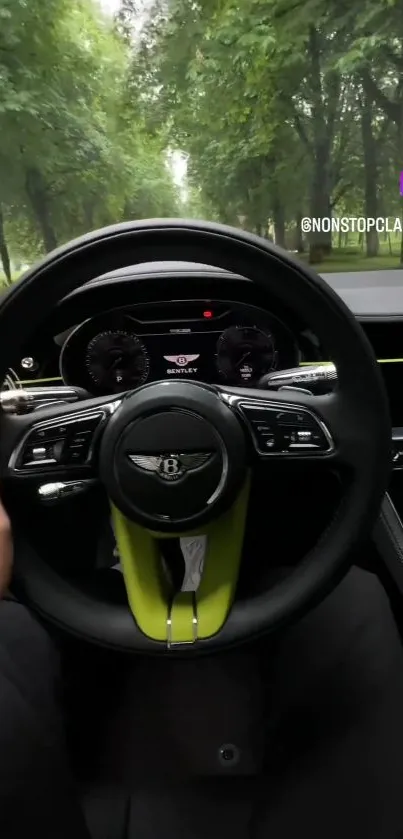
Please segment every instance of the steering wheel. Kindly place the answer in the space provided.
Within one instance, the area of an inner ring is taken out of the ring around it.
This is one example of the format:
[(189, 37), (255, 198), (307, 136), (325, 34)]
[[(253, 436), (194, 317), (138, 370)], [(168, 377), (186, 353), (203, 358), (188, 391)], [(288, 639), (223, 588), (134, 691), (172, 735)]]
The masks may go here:
[[(0, 382), (28, 335), (48, 316), (59, 301), (91, 278), (130, 264), (164, 260), (206, 262), (250, 279), (266, 294), (268, 310), (275, 300), (300, 314), (326, 347), (338, 370), (338, 385), (331, 394), (318, 396), (295, 390), (271, 392), (259, 389), (211, 386), (194, 381), (158, 381), (117, 396), (86, 399), (76, 404), (52, 406), (25, 416), (0, 415), (0, 478), (17, 488), (28, 480), (74, 480), (98, 477), (109, 497), (127, 594), (127, 605), (108, 602), (63, 578), (28, 544), (16, 555), (15, 574), (25, 601), (43, 616), (72, 633), (100, 645), (125, 651), (179, 654), (212, 651), (264, 634), (295, 618), (333, 587), (348, 569), (354, 549), (370, 532), (389, 479), (391, 434), (386, 393), (376, 360), (363, 331), (343, 302), (315, 273), (266, 241), (242, 231), (217, 224), (182, 220), (157, 220), (120, 224), (86, 235), (53, 252), (15, 284), (0, 303)], [(250, 598), (238, 599), (236, 593), (251, 480), (256, 467), (267, 476), (268, 502), (273, 464), (289, 461), (309, 465), (312, 482), (324, 464), (342, 475), (342, 498), (330, 524), (310, 553), (280, 582)], [(172, 592), (160, 562), (159, 539), (186, 534), (190, 550), (198, 550), (201, 534), (206, 537), (204, 573), (197, 592)], [(86, 451), (84, 463), (59, 454), (75, 445)], [(32, 462), (32, 448), (52, 444), (40, 463)]]

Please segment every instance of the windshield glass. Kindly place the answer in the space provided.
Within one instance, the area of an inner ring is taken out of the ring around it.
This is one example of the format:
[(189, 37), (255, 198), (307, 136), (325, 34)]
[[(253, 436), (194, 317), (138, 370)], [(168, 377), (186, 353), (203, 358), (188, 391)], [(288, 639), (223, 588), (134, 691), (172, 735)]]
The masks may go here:
[(403, 180), (402, 136), (403, 124), (403, 17), (401, 0), (374, 0), (331, 3), (323, 0), (78, 0), (0, 0), (1, 145), (0, 228), (1, 284), (8, 284), (44, 253), (81, 233), (122, 220), (180, 216), (216, 220), (254, 231), (312, 263), (320, 273), (394, 269), (403, 261), (402, 208)]

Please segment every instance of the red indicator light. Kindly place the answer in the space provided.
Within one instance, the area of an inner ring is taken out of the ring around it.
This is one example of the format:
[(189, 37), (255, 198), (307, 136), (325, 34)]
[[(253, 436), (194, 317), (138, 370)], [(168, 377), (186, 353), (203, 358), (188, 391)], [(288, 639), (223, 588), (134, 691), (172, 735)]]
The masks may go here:
[(213, 317), (213, 313), (211, 310), (207, 310), (203, 312), (203, 317), (207, 319), (209, 319)]

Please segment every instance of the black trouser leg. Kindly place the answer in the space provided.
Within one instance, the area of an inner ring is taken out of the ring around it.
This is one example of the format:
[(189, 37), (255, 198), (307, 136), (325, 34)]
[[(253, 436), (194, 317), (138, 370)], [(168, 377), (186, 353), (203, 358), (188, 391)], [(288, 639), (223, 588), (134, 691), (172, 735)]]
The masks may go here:
[(299, 623), (285, 633), (270, 666), (269, 692), (271, 696), (272, 734), (269, 755), (271, 759), (271, 778), (265, 789), (255, 836), (261, 839), (293, 839), (297, 835), (320, 839), (402, 839), (403, 828), (403, 648), (386, 594), (374, 575), (354, 568), (328, 598)]
[(33, 835), (45, 839), (89, 839), (79, 807), (67, 765), (62, 718), (58, 702), (58, 656), (45, 631), (22, 605), (4, 600), (0, 605), (0, 839), (27, 839)]

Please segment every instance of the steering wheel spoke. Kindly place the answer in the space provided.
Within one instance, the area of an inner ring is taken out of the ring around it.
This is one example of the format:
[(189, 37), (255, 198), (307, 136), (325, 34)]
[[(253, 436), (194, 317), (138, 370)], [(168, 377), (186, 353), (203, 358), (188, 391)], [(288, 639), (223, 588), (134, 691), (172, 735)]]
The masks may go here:
[(0, 415), (0, 435), (1, 439), (0, 460), (0, 473), (3, 479), (16, 478), (33, 478), (41, 480), (76, 480), (97, 474), (97, 462), (98, 442), (110, 418), (121, 403), (121, 398), (101, 397), (85, 400), (77, 404), (68, 405), (58, 403), (40, 411), (21, 416), (6, 414)]
[[(221, 516), (195, 532), (186, 532), (190, 556), (195, 556), (201, 538), (205, 539), (205, 549), (199, 584), (193, 589), (182, 587), (181, 591), (174, 591), (162, 566), (159, 546), (162, 534), (151, 532), (128, 519), (112, 504), (112, 512), (115, 534), (129, 605), (137, 625), (144, 636), (155, 641), (164, 643), (169, 649), (180, 648), (214, 636), (221, 631), (229, 615), (234, 600), (241, 558), (249, 496), (250, 480), (249, 474), (233, 505)], [(170, 538), (180, 539), (181, 534), (170, 534)]]

